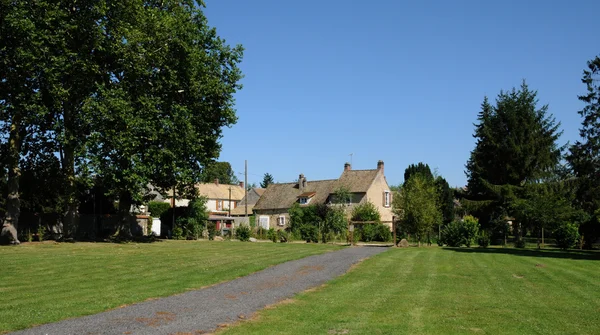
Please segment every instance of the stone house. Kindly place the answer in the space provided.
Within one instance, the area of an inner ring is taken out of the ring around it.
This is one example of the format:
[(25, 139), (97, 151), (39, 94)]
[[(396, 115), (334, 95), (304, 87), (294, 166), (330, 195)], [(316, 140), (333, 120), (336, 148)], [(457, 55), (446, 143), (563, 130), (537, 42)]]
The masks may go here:
[(253, 188), (248, 191), (246, 195), (237, 205), (231, 212), (231, 217), (233, 217), (237, 227), (239, 224), (244, 223), (248, 224), (247, 216), (249, 217), (253, 215), (253, 209), (255, 205), (263, 194), (265, 190), (264, 188)]
[(267, 187), (254, 208), (257, 225), (266, 228), (285, 229), (289, 224), (289, 210), (295, 202), (301, 205), (322, 204), (332, 204), (336, 191), (343, 188), (350, 192), (350, 198), (348, 214), (350, 214), (353, 207), (368, 201), (374, 204), (379, 211), (382, 223), (388, 225), (391, 230), (393, 217), (392, 208), (392, 193), (384, 175), (384, 161), (378, 161), (377, 169), (367, 170), (352, 170), (351, 165), (347, 162), (339, 179), (310, 181), (301, 173), (297, 182), (272, 184)]

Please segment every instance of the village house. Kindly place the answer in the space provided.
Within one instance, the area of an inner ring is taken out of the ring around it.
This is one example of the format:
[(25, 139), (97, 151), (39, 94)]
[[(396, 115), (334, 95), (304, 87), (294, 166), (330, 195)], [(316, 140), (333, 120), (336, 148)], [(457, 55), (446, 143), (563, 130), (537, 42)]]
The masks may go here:
[[(209, 221), (215, 221), (217, 231), (226, 228), (230, 228), (235, 220), (231, 215), (233, 210), (235, 209), (244, 197), (245, 193), (243, 181), (238, 184), (221, 184), (217, 178), (211, 183), (199, 183), (195, 185), (199, 195), (207, 198), (206, 206), (209, 212)], [(181, 207), (188, 206), (190, 199), (175, 199), (174, 205), (172, 197), (163, 201), (171, 203), (171, 206)]]
[(393, 217), (392, 208), (392, 193), (384, 175), (384, 161), (378, 161), (376, 169), (368, 170), (353, 170), (350, 164), (346, 163), (339, 179), (310, 181), (301, 173), (297, 182), (272, 184), (268, 186), (254, 207), (254, 212), (257, 224), (266, 229), (270, 228), (283, 229), (289, 225), (289, 210), (295, 202), (301, 205), (322, 204), (332, 204), (336, 191), (344, 189), (350, 193), (350, 201), (347, 205), (349, 215), (354, 206), (368, 202), (374, 203), (380, 214), (382, 223), (388, 225), (391, 230)]
[(253, 210), (255, 205), (263, 194), (265, 190), (264, 188), (253, 188), (248, 190), (245, 197), (239, 202), (235, 208), (231, 210), (231, 215), (234, 219), (236, 227), (243, 223), (249, 225), (248, 218), (253, 215)]

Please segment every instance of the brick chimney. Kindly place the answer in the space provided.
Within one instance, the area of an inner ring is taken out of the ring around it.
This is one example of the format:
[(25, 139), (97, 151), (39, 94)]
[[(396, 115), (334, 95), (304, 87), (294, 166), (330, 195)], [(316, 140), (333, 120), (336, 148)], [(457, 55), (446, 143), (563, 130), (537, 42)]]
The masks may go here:
[(344, 164), (344, 171), (350, 171), (351, 169), (351, 164), (347, 162)]
[(244, 188), (244, 182), (242, 181), (240, 181), (239, 184), (240, 187), (243, 188)]
[(381, 170), (383, 174), (384, 170), (384, 162), (381, 160), (379, 160), (377, 164), (377, 170)]
[(299, 175), (298, 184), (299, 190), (303, 191), (305, 189), (306, 185), (306, 179), (304, 175), (302, 174)]
[(214, 182), (218, 187), (219, 183), (219, 180), (220, 179), (216, 178), (215, 177)]

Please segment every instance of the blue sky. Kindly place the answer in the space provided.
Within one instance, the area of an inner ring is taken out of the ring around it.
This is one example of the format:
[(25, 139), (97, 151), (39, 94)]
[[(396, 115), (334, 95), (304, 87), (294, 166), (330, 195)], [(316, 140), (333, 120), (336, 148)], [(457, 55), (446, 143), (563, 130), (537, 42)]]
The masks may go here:
[(453, 186), (465, 185), (464, 166), (474, 145), (473, 126), (484, 95), (494, 99), (499, 92), (520, 85), (524, 78), (531, 88), (537, 90), (540, 104), (549, 104), (549, 110), (562, 124), (561, 144), (577, 140), (581, 120), (577, 112), (583, 106), (576, 97), (586, 89), (580, 80), (587, 61), (600, 54), (597, 23), (600, 1), (383, 1), (307, 0), (303, 1), (260, 0), (206, 0), (208, 21), (229, 44), (242, 44), (245, 48), (244, 59), (240, 66), (244, 74), (243, 89), (236, 94), (238, 124), (224, 130), (220, 161), (229, 161), (243, 181), (244, 159), (248, 160), (249, 182), (260, 182), (265, 171), (271, 173), (277, 182), (293, 181), (303, 172), (309, 180), (338, 178), (352, 153), (353, 169), (373, 169), (379, 159), (385, 161), (385, 173), (390, 186), (402, 183), (404, 169), (411, 163), (426, 162)]

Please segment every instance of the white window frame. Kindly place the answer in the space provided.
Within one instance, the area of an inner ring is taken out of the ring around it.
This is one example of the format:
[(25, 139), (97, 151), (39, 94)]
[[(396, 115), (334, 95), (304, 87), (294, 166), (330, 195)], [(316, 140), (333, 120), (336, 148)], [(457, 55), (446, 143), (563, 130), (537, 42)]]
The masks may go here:
[(259, 217), (259, 225), (263, 228), (265, 229), (269, 229), (269, 220), (270, 220), (269, 216), (262, 215), (260, 216)]
[(279, 216), (277, 222), (278, 226), (285, 226), (286, 219), (285, 216)]
[(385, 190), (387, 191), (384, 191), (384, 207), (390, 207), (391, 205), (391, 192), (389, 190)]
[(299, 200), (299, 204), (304, 205), (309, 204), (311, 199), (312, 198), (306, 197), (300, 197)]

